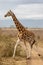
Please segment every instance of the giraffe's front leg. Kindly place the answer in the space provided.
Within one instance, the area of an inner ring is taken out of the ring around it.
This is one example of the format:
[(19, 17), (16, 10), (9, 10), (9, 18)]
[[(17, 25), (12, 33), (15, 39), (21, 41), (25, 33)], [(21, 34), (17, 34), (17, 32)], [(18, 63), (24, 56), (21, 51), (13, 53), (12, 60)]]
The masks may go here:
[(14, 48), (13, 59), (15, 56), (16, 49), (19, 43), (20, 43), (20, 39), (18, 39), (15, 46), (14, 47)]

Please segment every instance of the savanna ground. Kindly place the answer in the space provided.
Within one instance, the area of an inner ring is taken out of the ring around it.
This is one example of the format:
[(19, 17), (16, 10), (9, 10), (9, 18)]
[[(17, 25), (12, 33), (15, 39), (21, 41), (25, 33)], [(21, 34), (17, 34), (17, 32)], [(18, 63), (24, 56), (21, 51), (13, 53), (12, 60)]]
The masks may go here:
[[(14, 49), (14, 45), (16, 44), (17, 36), (18, 31), (16, 29), (12, 29), (6, 28), (8, 29), (4, 28), (6, 29), (0, 29), (0, 65), (43, 65), (43, 52), (41, 52), (40, 52), (42, 56), (39, 57), (33, 47), (31, 57), (31, 59), (27, 60), (26, 58), (26, 54), (22, 47), (19, 45), (18, 46), (16, 52), (15, 60), (13, 57), (12, 57)], [(36, 36), (38, 36), (38, 39), (39, 43), (38, 41), (39, 48), (40, 46), (42, 51), (43, 51), (43, 29), (41, 30), (42, 29), (38, 30), (40, 29), (36, 30), (36, 32), (34, 29), (34, 34), (35, 32)]]

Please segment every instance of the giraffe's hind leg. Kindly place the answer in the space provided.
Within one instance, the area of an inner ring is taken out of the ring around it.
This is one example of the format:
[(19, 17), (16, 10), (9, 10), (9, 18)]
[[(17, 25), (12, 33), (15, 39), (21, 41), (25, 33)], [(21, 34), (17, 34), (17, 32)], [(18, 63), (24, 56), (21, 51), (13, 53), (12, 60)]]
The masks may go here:
[(20, 39), (18, 39), (15, 46), (14, 45), (14, 49), (13, 58), (15, 58), (15, 55), (16, 49), (18, 45), (19, 43), (20, 45)]
[(22, 46), (26, 53), (26, 58), (29, 59), (31, 58), (31, 47), (29, 43), (25, 41), (24, 42), (24, 43), (19, 44)]
[(26, 46), (26, 51), (27, 59), (30, 59), (31, 57), (31, 50), (32, 50), (30, 45), (27, 41)]

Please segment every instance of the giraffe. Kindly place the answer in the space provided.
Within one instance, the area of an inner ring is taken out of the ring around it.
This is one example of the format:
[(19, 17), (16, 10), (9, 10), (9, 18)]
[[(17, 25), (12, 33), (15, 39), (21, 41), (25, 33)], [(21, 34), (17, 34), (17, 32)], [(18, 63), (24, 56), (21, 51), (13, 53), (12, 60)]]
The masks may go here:
[[(33, 32), (26, 29), (18, 20), (13, 12), (10, 10), (4, 15), (4, 17), (11, 16), (15, 24), (18, 31), (20, 33), (18, 34), (18, 39), (15, 46), (14, 46), (14, 53), (13, 53), (13, 58), (15, 58), (15, 52), (16, 52), (16, 49), (19, 43), (20, 44), (20, 41), (23, 41), (24, 42), (24, 45), (21, 46), (25, 47), (26, 53), (27, 54), (27, 58), (29, 59), (31, 57), (31, 50), (36, 41), (35, 39), (35, 34)], [(40, 54), (38, 53), (39, 56)], [(29, 48), (27, 46), (29, 46)], [(38, 50), (38, 49), (36, 48)], [(37, 46), (36, 47), (37, 47)]]

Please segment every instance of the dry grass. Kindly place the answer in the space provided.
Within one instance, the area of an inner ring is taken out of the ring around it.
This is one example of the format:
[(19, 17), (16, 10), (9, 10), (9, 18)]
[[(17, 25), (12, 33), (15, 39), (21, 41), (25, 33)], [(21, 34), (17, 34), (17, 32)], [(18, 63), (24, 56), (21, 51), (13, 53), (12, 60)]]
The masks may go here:
[[(34, 65), (43, 65), (43, 57), (41, 57), (40, 58), (37, 56), (33, 49), (32, 59), (29, 60), (26, 60), (26, 55), (25, 52), (19, 44), (17, 48), (16, 55), (15, 59), (12, 58), (12, 55), (13, 55), (14, 46), (16, 44), (16, 40), (17, 40), (17, 32), (15, 33), (15, 31), (12, 31), (12, 34), (10, 30), (10, 33), (7, 31), (8, 33), (6, 33), (4, 30), (2, 31), (2, 30), (0, 30), (0, 65), (33, 65), (34, 62)], [(40, 47), (43, 47), (43, 43), (40, 40), (38, 44)], [(4, 31), (4, 32), (3, 31)], [(9, 34), (8, 33), (9, 33)], [(7, 35), (6, 34), (7, 34)], [(43, 40), (42, 41), (43, 41)]]

